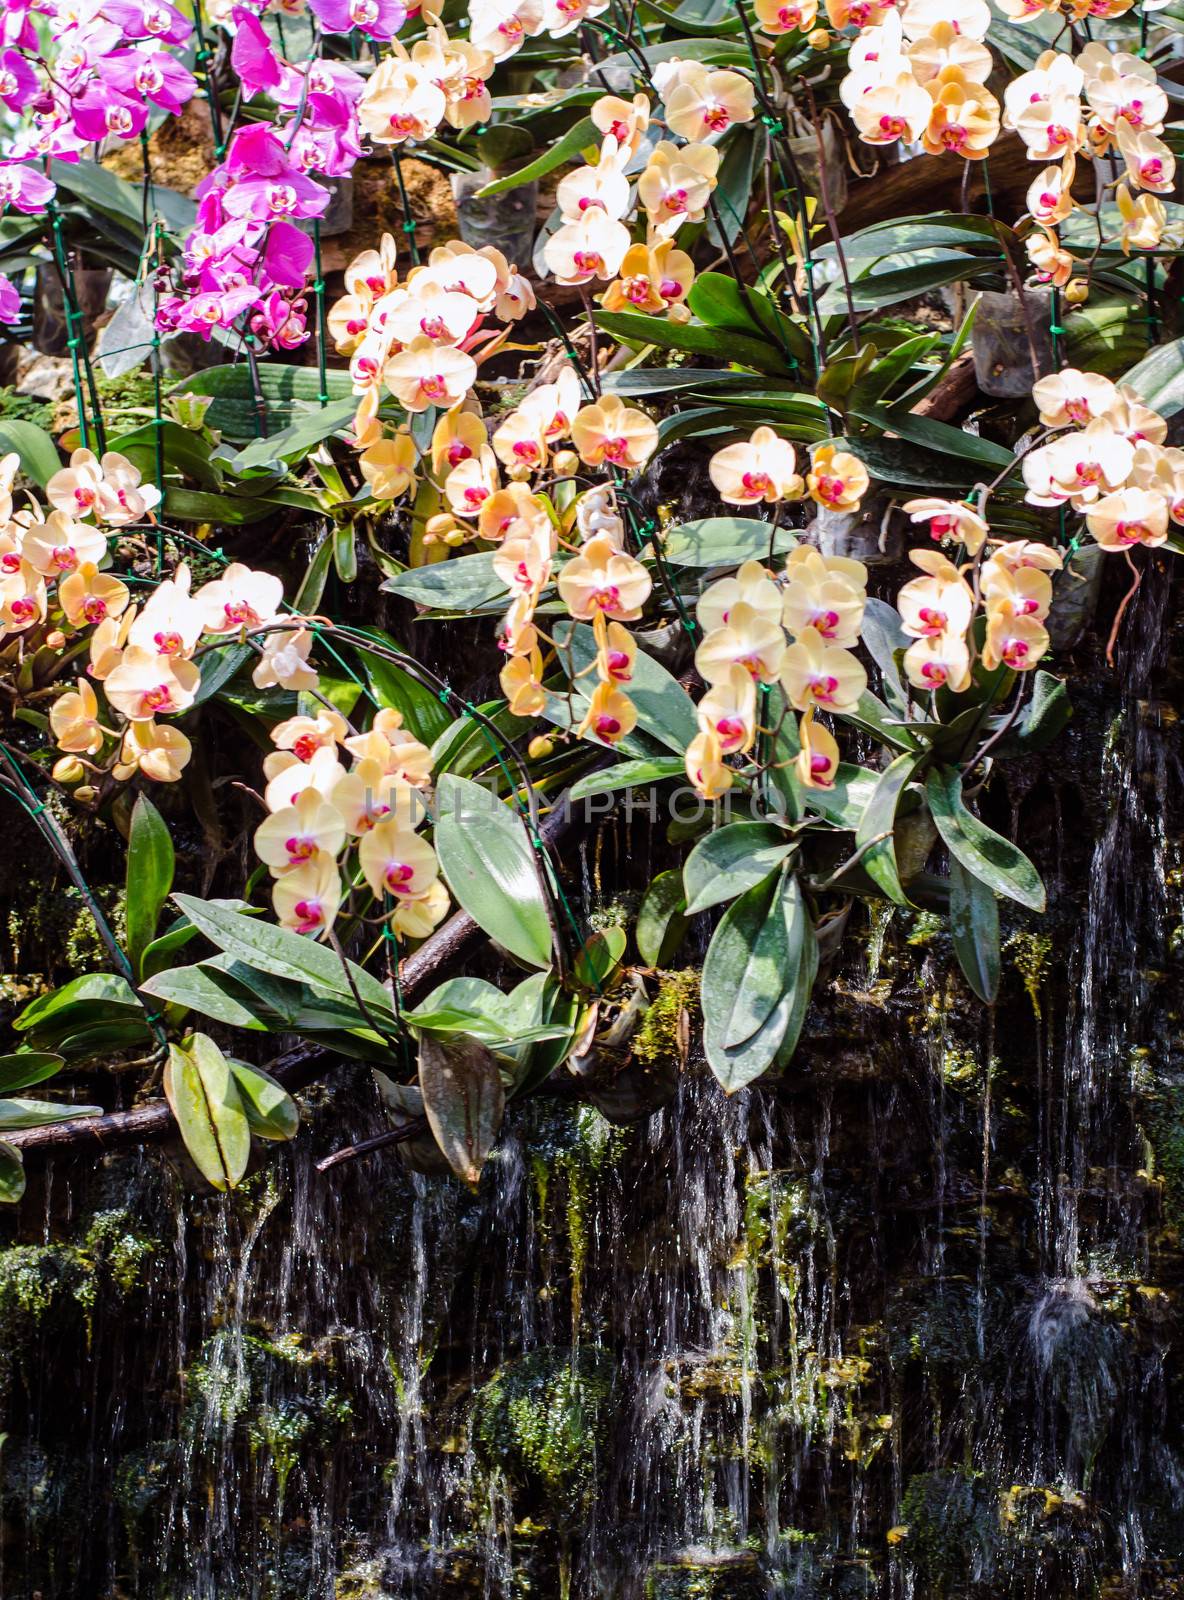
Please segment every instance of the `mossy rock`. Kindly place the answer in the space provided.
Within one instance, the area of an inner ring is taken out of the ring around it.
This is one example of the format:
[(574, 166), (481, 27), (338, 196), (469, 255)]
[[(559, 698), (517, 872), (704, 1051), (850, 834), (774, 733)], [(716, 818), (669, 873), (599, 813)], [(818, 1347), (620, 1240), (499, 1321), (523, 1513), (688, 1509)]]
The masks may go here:
[(767, 1600), (774, 1591), (755, 1554), (745, 1550), (710, 1551), (706, 1550), (690, 1550), (655, 1564), (647, 1574), (644, 1589), (645, 1600)]
[(596, 1349), (545, 1348), (504, 1366), (474, 1397), (472, 1416), (473, 1442), (480, 1462), (487, 1471), (500, 1473), (515, 1490), (545, 1507), (550, 1521), (567, 1522), (586, 1509), (593, 1499), (603, 1475), (610, 1394), (613, 1374), (611, 1357)]
[(935, 1598), (973, 1593), (973, 1585), (989, 1579), (998, 1559), (1001, 1538), (998, 1488), (981, 1476), (955, 1468), (914, 1475), (908, 1484), (902, 1504), (901, 1522), (907, 1527), (906, 1557), (919, 1582), (918, 1592)]

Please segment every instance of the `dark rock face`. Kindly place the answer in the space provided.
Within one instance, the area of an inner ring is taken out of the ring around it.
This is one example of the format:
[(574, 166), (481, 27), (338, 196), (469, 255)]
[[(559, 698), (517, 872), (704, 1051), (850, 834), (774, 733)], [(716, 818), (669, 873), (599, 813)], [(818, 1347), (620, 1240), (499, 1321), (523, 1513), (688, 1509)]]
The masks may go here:
[[(308, 1131), (227, 1198), (195, 1192), (173, 1151), (128, 1153), (36, 1176), (0, 1255), (0, 1594), (6, 1599), (227, 1600), (571, 1596), (575, 1600), (905, 1600), (1118, 1600), (1177, 1594), (1184, 1583), (1184, 1468), (1180, 1296), (1184, 1289), (1184, 1062), (1180, 1054), (1177, 647), (1166, 574), (1155, 572), (1132, 613), (1118, 675), (1105, 671), (1087, 634), (1071, 680), (1076, 719), (1049, 755), (1011, 768), (987, 796), (993, 825), (1017, 832), (1051, 886), (1048, 918), (1016, 917), (1005, 933), (1005, 989), (993, 1015), (968, 996), (935, 918), (857, 905), (788, 1075), (725, 1101), (692, 1056), (667, 1106), (622, 1128), (565, 1099), (538, 1100), (519, 1111), (476, 1196), (383, 1156), (316, 1175), (317, 1156), (383, 1125), (368, 1073), (348, 1066), (307, 1097)], [(572, 867), (572, 894), (597, 911), (597, 882), (632, 885), (667, 863), (664, 840), (616, 817)]]

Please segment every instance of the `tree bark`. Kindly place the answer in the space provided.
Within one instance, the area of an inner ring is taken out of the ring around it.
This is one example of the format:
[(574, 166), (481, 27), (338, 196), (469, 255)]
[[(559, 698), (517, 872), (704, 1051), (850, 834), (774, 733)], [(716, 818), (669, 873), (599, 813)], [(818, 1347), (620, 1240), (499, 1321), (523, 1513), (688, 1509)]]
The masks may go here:
[[(81, 1118), (4, 1134), (5, 1142), (21, 1150), (23, 1156), (97, 1150), (164, 1140), (176, 1135), (176, 1122), (166, 1101), (161, 1097), (129, 1111), (115, 1112), (92, 1118)], [(458, 911), (436, 930), (415, 953), (405, 959), (400, 968), (401, 1000), (412, 1007), (455, 965), (486, 937), (478, 924), (465, 911)], [(339, 1052), (311, 1042), (302, 1042), (265, 1065), (265, 1069), (290, 1091), (298, 1090), (322, 1077), (344, 1058)], [(540, 826), (546, 844), (553, 847), (576, 827), (579, 805), (573, 806), (566, 791)]]

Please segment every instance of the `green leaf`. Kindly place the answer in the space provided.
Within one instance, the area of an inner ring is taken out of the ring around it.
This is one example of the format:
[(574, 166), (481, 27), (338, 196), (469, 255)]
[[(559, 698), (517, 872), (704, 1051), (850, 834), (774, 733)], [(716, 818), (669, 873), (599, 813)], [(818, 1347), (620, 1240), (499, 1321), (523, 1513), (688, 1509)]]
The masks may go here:
[[(923, 448), (988, 469), (995, 474), (1015, 462), (1013, 451), (961, 429), (928, 417), (919, 416), (901, 407), (889, 408), (869, 404), (852, 408), (851, 414), (872, 425)], [(855, 441), (855, 449), (859, 451), (859, 442)]]
[(974, 874), (966, 869), (957, 857), (950, 855), (950, 927), (953, 946), (961, 969), (974, 993), (987, 1004), (993, 1003), (997, 996), (1000, 977), (1000, 947), (998, 902), (992, 890)]
[[(906, 752), (895, 758), (879, 777), (857, 829), (856, 836), (857, 850), (868, 846), (861, 858), (862, 867), (891, 901), (905, 906), (910, 903), (900, 880), (892, 834), (898, 805), (904, 791), (924, 757), (923, 753)], [(883, 833), (889, 835), (873, 845), (869, 843)]]
[(954, 282), (970, 282), (987, 272), (1000, 271), (1002, 262), (965, 254), (956, 259), (936, 260), (870, 274), (855, 280), (851, 286), (852, 299), (858, 311), (892, 305)]
[(878, 741), (898, 750), (916, 750), (918, 746), (916, 738), (892, 716), (887, 707), (875, 696), (865, 689), (854, 711), (840, 713), (841, 718), (873, 736)]
[(636, 943), (642, 960), (648, 967), (669, 967), (685, 937), (688, 926), (682, 875), (680, 871), (672, 869), (658, 874), (649, 885), (638, 912), (635, 930)]
[[(163, 464), (166, 470), (182, 475), (205, 489), (218, 490), (222, 484), (220, 474), (210, 459), (210, 448), (200, 435), (166, 419), (160, 426)], [(110, 449), (124, 455), (141, 473), (145, 481), (155, 483), (157, 475), (156, 444), (157, 427), (150, 422), (110, 441)]]
[(81, 1015), (91, 1019), (126, 1019), (129, 1013), (138, 1014), (142, 1011), (141, 1004), (125, 979), (115, 974), (93, 973), (83, 975), (54, 990), (31, 1001), (15, 1018), (12, 1025), (17, 1031), (40, 1032), (61, 1025)]
[(797, 360), (808, 361), (813, 357), (808, 337), (801, 327), (782, 314), (767, 295), (754, 286), (745, 286), (743, 292), (735, 279), (723, 273), (708, 271), (697, 276), (688, 296), (687, 304), (696, 317), (707, 327), (734, 330), (757, 339), (768, 337), (789, 350)]
[(19, 1098), (0, 1099), (0, 1129), (11, 1131), (65, 1122), (78, 1118), (87, 1118), (102, 1115), (101, 1106), (55, 1103)]
[(568, 161), (575, 159), (585, 147), (601, 144), (601, 134), (589, 115), (576, 123), (559, 139), (532, 162), (514, 172), (492, 181), (479, 190), (474, 198), (481, 199), (488, 198), (534, 181)]
[(1145, 403), (1165, 417), (1175, 415), (1184, 405), (1184, 336), (1152, 349), (1147, 355), (1126, 373), (1122, 381), (1132, 387)]
[(997, 894), (1014, 900), (1033, 911), (1043, 912), (1047, 903), (1044, 886), (1033, 864), (1012, 842), (992, 830), (967, 810), (961, 799), (962, 779), (960, 772), (947, 768), (930, 772), (926, 785), (926, 795), (937, 828), (950, 853), (971, 873)]
[(15, 1204), (21, 1199), (25, 1191), (26, 1181), (22, 1158), (19, 1150), (10, 1144), (0, 1141), (0, 1203)]
[[(54, 178), (60, 190), (72, 195), (124, 226), (134, 234), (142, 236), (145, 198), (142, 188), (127, 181), (94, 161), (84, 160), (74, 163), (58, 163), (54, 169)], [(195, 203), (170, 188), (149, 184), (147, 196), (149, 218), (157, 212), (173, 231), (183, 232), (192, 226), (196, 213)]]
[(251, 997), (224, 972), (210, 967), (207, 962), (161, 971), (143, 983), (142, 992), (163, 1002), (196, 1011), (203, 1016), (230, 1026), (256, 1031), (266, 1031), (269, 1023), (259, 1012), (259, 1008), (250, 1002)]
[(736, 821), (711, 832), (692, 850), (683, 867), (683, 878), (686, 900), (686, 914), (690, 916), (741, 894), (761, 882), (780, 865), (793, 848), (793, 840), (775, 824), (753, 821)]
[(259, 522), (277, 513), (281, 505), (263, 496), (252, 498), (212, 493), (166, 486), (163, 510), (168, 517), (179, 521), (244, 526)]
[(210, 1037), (194, 1033), (179, 1045), (171, 1045), (163, 1079), (164, 1092), (178, 1124), (185, 1146), (202, 1175), (219, 1191), (235, 1188), (246, 1171), (250, 1153), (250, 1128), (230, 1063)]
[(56, 1053), (25, 1051), (0, 1056), (0, 1094), (7, 1095), (44, 1081), (58, 1073), (64, 1064), (62, 1057)]
[(287, 1141), (293, 1139), (299, 1130), (300, 1114), (296, 1103), (279, 1082), (263, 1069), (231, 1058), (227, 1058), (250, 1130), (256, 1136), (273, 1141)]
[(434, 1138), (455, 1174), (471, 1187), (476, 1185), (504, 1118), (505, 1096), (498, 1065), (489, 1051), (477, 1040), (464, 1036), (443, 1040), (428, 1034), (420, 1040), (418, 1070), (425, 1112)]
[(572, 970), (573, 981), (599, 994), (611, 979), (626, 952), (627, 934), (623, 927), (613, 925), (593, 933), (585, 942), (575, 959)]
[[(332, 949), (310, 938), (189, 895), (174, 894), (174, 903), (215, 946), (246, 966), (291, 981), (309, 983), (347, 1001), (353, 1001), (352, 988), (341, 963)], [(355, 963), (349, 962), (349, 973), (366, 1007), (385, 1023), (394, 1019), (390, 996), (379, 981)], [(365, 1019), (359, 1015), (359, 1025), (365, 1025)]]
[(253, 442), (226, 461), (227, 468), (238, 477), (253, 470), (302, 458), (324, 440), (348, 427), (354, 416), (357, 402), (352, 395), (321, 407), (317, 406), (299, 414), (285, 427)]
[(861, 642), (865, 645), (881, 673), (884, 691), (894, 710), (902, 714), (907, 707), (908, 700), (896, 658), (896, 652), (908, 649), (913, 641), (903, 630), (900, 617), (895, 607), (875, 597), (868, 597), (860, 630)]
[[(146, 976), (154, 975), (168, 965), (173, 955), (184, 947), (196, 936), (198, 931), (185, 915), (176, 919), (162, 935), (151, 943), (145, 951), (141, 971)], [(250, 906), (248, 902), (235, 898), (213, 898), (208, 904), (248, 914), (261, 915), (261, 908)]]
[(144, 952), (155, 936), (158, 919), (172, 887), (175, 864), (174, 851), (168, 827), (154, 805), (142, 794), (137, 796), (131, 817), (126, 866), (126, 904), (127, 952), (134, 974), (141, 975)]
[(805, 808), (841, 828), (855, 830), (863, 816), (880, 775), (871, 770), (840, 762), (831, 788), (810, 788), (805, 790), (803, 796)]
[(429, 609), (450, 612), (468, 612), (504, 598), (507, 592), (504, 584), (493, 570), (493, 552), (483, 552), (417, 568), (412, 568), (384, 581), (380, 588)]
[(748, 890), (728, 909), (715, 932), (704, 963), (702, 977), (702, 1007), (704, 1018), (704, 1046), (708, 1063), (726, 1093), (732, 1094), (769, 1070), (782, 1044), (794, 1007), (794, 976), (801, 959), (800, 895), (786, 890), (786, 882), (797, 884), (786, 868)]
[[(247, 363), (225, 364), (198, 371), (174, 387), (172, 394), (189, 393), (214, 397), (205, 420), (210, 427), (221, 431), (227, 441), (245, 444), (257, 439), (258, 427), (251, 376)], [(269, 427), (274, 431), (281, 431), (297, 420), (300, 401), (315, 406), (319, 401), (320, 377), (317, 368), (265, 362), (256, 363), (259, 383), (266, 404)], [(326, 390), (331, 402), (342, 402), (352, 396), (352, 381), (347, 370), (329, 370), (326, 375)]]
[[(416, 679), (410, 672), (370, 650), (361, 639), (355, 638), (350, 642), (361, 656), (370, 685), (380, 707), (397, 709), (402, 713), (405, 725), (414, 736), (430, 747), (454, 724), (452, 715), (437, 694)], [(377, 645), (400, 654), (405, 653), (393, 638), (375, 629), (367, 629), (367, 633)]]
[(1072, 718), (1073, 710), (1065, 683), (1051, 674), (1039, 669), (1035, 675), (1031, 699), (1016, 726), (999, 741), (992, 754), (999, 759), (1033, 753), (1046, 747), (1062, 732)]
[(58, 450), (50, 434), (27, 420), (0, 418), (0, 457), (15, 452), (20, 458), (21, 470), (43, 488), (62, 465)]
[(779, 528), (773, 535), (772, 524), (759, 518), (719, 517), (704, 519), (676, 526), (660, 536), (662, 553), (668, 564), (683, 567), (701, 569), (737, 567), (750, 559), (768, 559), (771, 537), (774, 554), (783, 554), (795, 547), (798, 539), (789, 528)]
[(695, 324), (675, 324), (661, 318), (634, 312), (598, 312), (596, 318), (597, 326), (613, 338), (635, 346), (654, 345), (660, 348), (716, 357), (724, 361), (742, 364), (758, 371), (786, 377), (790, 370), (783, 354), (771, 339), (763, 340), (737, 332), (718, 330)]
[(444, 877), (458, 902), (496, 943), (531, 966), (550, 966), (552, 943), (551, 925), (535, 852), (522, 822), (515, 812), (480, 785), (452, 774), (443, 774), (436, 789), (435, 846)]
[(577, 801), (596, 795), (623, 791), (685, 776), (685, 762), (674, 757), (661, 757), (650, 760), (634, 760), (621, 762), (612, 767), (586, 775), (570, 787), (569, 800)]

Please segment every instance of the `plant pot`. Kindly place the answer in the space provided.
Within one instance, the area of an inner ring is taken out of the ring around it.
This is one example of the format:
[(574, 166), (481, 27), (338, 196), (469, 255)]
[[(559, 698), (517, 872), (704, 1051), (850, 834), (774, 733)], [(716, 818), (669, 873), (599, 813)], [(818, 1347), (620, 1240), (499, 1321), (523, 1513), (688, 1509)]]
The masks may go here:
[(982, 292), (971, 337), (977, 385), (982, 392), (995, 397), (1016, 398), (1028, 396), (1039, 374), (1033, 370), (1028, 325), (1030, 321), (1041, 372), (1052, 371), (1051, 321), (1052, 317), (1052, 291), (1047, 288), (1025, 289), (1024, 298), (1027, 315), (1015, 290)]
[(500, 175), (486, 166), (477, 171), (452, 174), (451, 183), (457, 211), (458, 229), (462, 240), (474, 248), (492, 246), (500, 251), (510, 264), (524, 267), (530, 263), (535, 233), (538, 186), (536, 182), (527, 183), (486, 199), (477, 198), (478, 191)]
[(890, 516), (885, 527), (883, 522), (888, 500), (881, 496), (871, 496), (857, 511), (846, 513), (820, 508), (813, 521), (805, 531), (805, 537), (825, 556), (838, 556), (857, 560), (869, 566), (886, 565), (902, 559), (905, 542), (898, 518)]
[(845, 144), (832, 119), (824, 117), (821, 123), (821, 161), (818, 135), (812, 130), (806, 135), (787, 141), (793, 162), (806, 193), (819, 199), (823, 199), (822, 170), (826, 178), (826, 199), (835, 214), (842, 210), (848, 198), (848, 170)]
[(351, 175), (346, 174), (335, 178), (317, 180), (329, 188), (331, 197), (328, 209), (320, 220), (320, 235), (323, 239), (347, 233), (353, 224), (354, 204), (354, 182)]
[[(55, 266), (49, 262), (38, 265), (34, 298), (32, 346), (41, 354), (62, 355), (67, 353), (69, 334), (66, 318), (63, 285)], [(112, 269), (75, 266), (73, 274), (74, 291), (83, 317), (83, 336), (89, 337), (95, 321), (105, 309), (113, 274)]]

